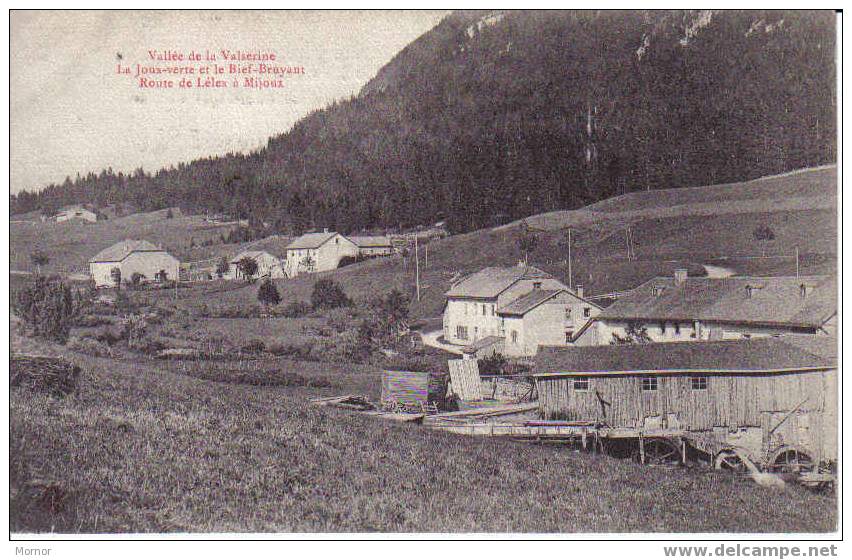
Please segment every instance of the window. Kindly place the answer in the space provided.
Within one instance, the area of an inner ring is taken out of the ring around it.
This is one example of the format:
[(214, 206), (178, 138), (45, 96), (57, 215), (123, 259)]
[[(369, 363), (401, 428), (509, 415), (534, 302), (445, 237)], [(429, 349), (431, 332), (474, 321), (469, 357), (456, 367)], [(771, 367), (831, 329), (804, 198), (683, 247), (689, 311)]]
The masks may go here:
[(658, 382), (657, 377), (650, 376), (646, 376), (641, 378), (642, 384), (642, 391), (658, 391)]
[(675, 335), (680, 335), (680, 331), (681, 331), (679, 323), (674, 323), (674, 331)]
[(565, 342), (570, 344), (573, 340), (574, 334), (574, 332), (570, 330), (565, 332)]
[(571, 307), (566, 307), (565, 310), (565, 320), (571, 320), (572, 316), (572, 311)]
[(512, 331), (511, 332), (511, 340), (513, 344), (517, 344), (518, 340), (518, 332), (514, 330)]
[(467, 340), (468, 338), (468, 330), (466, 326), (463, 326), (459, 325), (456, 329), (456, 337), (459, 339), (463, 340)]
[(692, 390), (707, 390), (708, 378), (705, 376), (692, 376), (691, 379), (691, 386)]
[(484, 304), (482, 304), (482, 314), (484, 317), (487, 313), (486, 312), (486, 305)]
[(591, 308), (589, 307), (585, 307), (583, 311), (584, 315), (585, 318), (589, 318), (591, 315)]
[(573, 381), (573, 390), (576, 391), (583, 391), (581, 392), (589, 391), (590, 387), (590, 379), (586, 375), (581, 377), (575, 377)]
[(490, 309), (491, 316), (494, 316), (495, 314), (495, 305), (493, 304), (491, 304)]
[(665, 322), (661, 322), (659, 326), (661, 335), (665, 335), (666, 331), (666, 324)]
[(542, 282), (534, 282), (533, 285), (533, 289), (541, 289), (542, 287)]

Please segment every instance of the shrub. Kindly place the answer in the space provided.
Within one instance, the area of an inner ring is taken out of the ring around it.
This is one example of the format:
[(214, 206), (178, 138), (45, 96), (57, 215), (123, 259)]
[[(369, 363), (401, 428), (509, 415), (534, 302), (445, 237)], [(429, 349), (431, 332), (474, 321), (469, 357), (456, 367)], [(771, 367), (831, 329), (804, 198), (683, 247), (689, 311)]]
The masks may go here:
[(276, 356), (282, 356), (291, 357), (297, 359), (308, 360), (313, 358), (313, 344), (309, 342), (302, 343), (304, 344), (284, 343), (276, 343), (270, 344), (267, 348), (268, 352)]
[(73, 337), (68, 340), (67, 347), (71, 350), (83, 354), (96, 357), (112, 357), (113, 353), (111, 348), (106, 342), (102, 342), (94, 338), (88, 337)]
[(77, 316), (72, 321), (72, 326), (79, 327), (88, 328), (114, 324), (113, 319), (107, 316), (89, 313), (89, 314)]
[(118, 342), (122, 340), (122, 334), (118, 332), (111, 328), (104, 328), (90, 336), (98, 341), (106, 344), (111, 346)]
[(258, 290), (257, 297), (258, 301), (263, 305), (267, 307), (280, 304), (281, 298), (276, 286), (271, 280), (267, 278), (263, 281)]
[(296, 318), (305, 316), (311, 311), (311, 307), (307, 303), (300, 301), (292, 301), (285, 306), (278, 314), (286, 318)]
[(311, 304), (314, 309), (330, 309), (340, 307), (352, 306), (352, 302), (346, 295), (341, 286), (332, 279), (325, 278), (319, 280), (315, 283), (311, 297)]
[(12, 306), (16, 314), (22, 319), (33, 335), (43, 337), (63, 343), (67, 340), (73, 318), (77, 315), (79, 308), (75, 303), (70, 287), (61, 280), (54, 278), (49, 279), (39, 276), (35, 281), (24, 288), (17, 291), (14, 295)]
[(10, 387), (25, 387), (34, 391), (42, 391), (60, 397), (73, 393), (78, 384), (81, 369), (77, 366), (60, 358), (21, 356), (12, 356), (10, 360)]
[(146, 279), (145, 275), (138, 272), (134, 272), (131, 276), (131, 285), (135, 288), (139, 288)]
[(479, 370), (480, 374), (491, 374), (495, 375), (504, 373), (508, 365), (508, 360), (501, 354), (495, 350), (490, 356), (487, 356), (478, 360)]
[(240, 348), (240, 352), (244, 354), (258, 354), (262, 353), (266, 351), (266, 345), (262, 340), (258, 339), (253, 339), (247, 343)]
[(357, 314), (353, 308), (337, 308), (328, 311), (327, 316), (328, 326), (338, 333), (341, 333), (356, 326)]

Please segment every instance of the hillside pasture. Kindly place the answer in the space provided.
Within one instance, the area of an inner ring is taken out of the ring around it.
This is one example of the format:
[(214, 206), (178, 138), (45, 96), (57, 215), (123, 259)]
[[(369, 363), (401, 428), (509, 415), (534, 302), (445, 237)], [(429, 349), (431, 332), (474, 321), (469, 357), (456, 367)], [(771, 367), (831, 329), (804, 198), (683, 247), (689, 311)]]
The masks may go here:
[(208, 378), (210, 369), (202, 361), (185, 364), (137, 360), (123, 363), (65, 353), (82, 368), (78, 392), (62, 399), (20, 388), (11, 389), (10, 464), (11, 532), (102, 533), (125, 532), (640, 532), (822, 532), (836, 529), (835, 498), (792, 486), (779, 490), (759, 487), (749, 480), (699, 469), (658, 469), (608, 457), (574, 453), (565, 448), (440, 433), (417, 426), (396, 424), (344, 411), (313, 407), (305, 401), (308, 395), (340, 394), (377, 386), (377, 373), (346, 366), (336, 368), (279, 360), (266, 366), (299, 381), (315, 377), (333, 382), (333, 387), (313, 388), (302, 385), (261, 386)]

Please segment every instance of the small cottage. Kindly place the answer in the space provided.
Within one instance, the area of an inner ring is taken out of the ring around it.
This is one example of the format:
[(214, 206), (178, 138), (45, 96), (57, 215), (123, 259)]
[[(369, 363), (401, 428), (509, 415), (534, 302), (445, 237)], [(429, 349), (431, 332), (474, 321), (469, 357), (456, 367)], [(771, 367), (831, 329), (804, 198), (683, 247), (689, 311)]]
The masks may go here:
[(57, 223), (75, 220), (91, 223), (97, 222), (97, 214), (94, 212), (82, 206), (72, 206), (61, 209), (54, 218)]
[(321, 233), (308, 233), (297, 238), (287, 245), (284, 271), (288, 277), (294, 277), (301, 273), (319, 272), (336, 269), (341, 259), (347, 256), (356, 257), (359, 253), (359, 247), (349, 239), (339, 233), (325, 231)]
[(387, 256), (393, 254), (394, 250), (390, 238), (384, 236), (354, 236), (349, 238), (352, 242), (356, 244), (359, 250), (359, 254), (364, 257), (368, 257)]
[(267, 251), (253, 250), (241, 252), (229, 260), (229, 266), (226, 277), (230, 279), (247, 279), (240, 267), (239, 263), (244, 259), (252, 259), (257, 265), (257, 269), (252, 278), (261, 278), (265, 277), (274, 278), (285, 278), (284, 269), (281, 260)]
[(123, 283), (130, 283), (135, 273), (140, 274), (143, 282), (163, 282), (169, 280), (178, 280), (180, 264), (178, 260), (163, 249), (145, 240), (124, 240), (104, 249), (89, 260), (90, 273), (97, 287), (112, 287), (116, 285), (113, 271), (117, 270)]

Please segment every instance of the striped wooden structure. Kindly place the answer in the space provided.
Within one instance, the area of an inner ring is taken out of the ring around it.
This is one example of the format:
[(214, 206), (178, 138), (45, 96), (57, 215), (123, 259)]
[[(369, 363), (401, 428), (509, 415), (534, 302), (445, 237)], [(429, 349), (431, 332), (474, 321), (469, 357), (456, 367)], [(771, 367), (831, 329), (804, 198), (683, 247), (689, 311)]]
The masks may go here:
[(448, 361), (450, 376), (450, 381), (453, 393), (460, 399), (464, 401), (481, 401), (483, 397), (478, 365), (477, 360), (468, 360), (458, 359)]
[(382, 375), (382, 383), (381, 404), (382, 408), (388, 409), (400, 407), (419, 410), (429, 403), (443, 403), (446, 398), (447, 388), (447, 377), (445, 373), (423, 372), (397, 371), (385, 370)]

